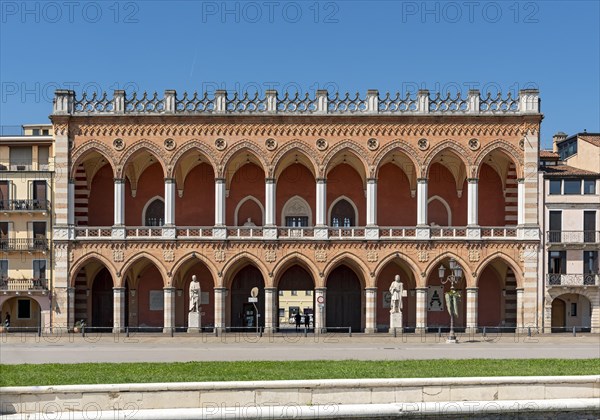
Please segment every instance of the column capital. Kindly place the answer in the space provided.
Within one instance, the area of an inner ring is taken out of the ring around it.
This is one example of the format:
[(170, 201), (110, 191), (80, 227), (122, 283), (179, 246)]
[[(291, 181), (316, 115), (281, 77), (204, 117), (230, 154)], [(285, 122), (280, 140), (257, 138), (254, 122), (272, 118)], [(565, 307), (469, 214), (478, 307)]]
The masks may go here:
[(166, 287), (163, 288), (164, 291), (168, 291), (173, 292), (177, 290), (176, 287), (170, 286)]
[(316, 183), (319, 184), (325, 184), (327, 183), (327, 179), (325, 178), (316, 178)]
[(376, 291), (379, 289), (376, 287), (365, 287), (365, 291)]
[(367, 183), (376, 184), (377, 182), (377, 178), (367, 178)]
[(317, 291), (326, 291), (327, 289), (327, 287), (315, 287), (314, 290)]
[(70, 184), (75, 184), (75, 179), (71, 177), (69, 177), (68, 182)]
[(276, 179), (273, 177), (268, 177), (270, 178), (265, 178), (265, 183), (270, 183), (274, 184), (276, 183)]
[(417, 178), (417, 183), (426, 183), (428, 182), (428, 178)]
[(215, 179), (215, 183), (224, 183), (226, 182), (226, 178), (222, 178), (218, 177), (216, 178)]
[(118, 292), (123, 291), (123, 292), (127, 289), (124, 287), (113, 287), (113, 289), (112, 287), (113, 291), (117, 291)]
[(276, 287), (266, 287), (264, 288), (265, 292), (269, 291), (270, 292), (276, 291), (279, 289)]
[(114, 178), (113, 180), (115, 184), (124, 183), (125, 183), (125, 178)]
[(478, 287), (467, 287), (466, 290), (468, 292), (478, 292)]
[(467, 178), (468, 183), (478, 183), (479, 179), (477, 178)]
[(164, 180), (165, 183), (174, 183), (176, 182), (175, 178), (167, 177), (165, 177)]
[(428, 287), (415, 287), (415, 290), (418, 291), (426, 291), (424, 292), (428, 291)]
[(517, 183), (523, 183), (525, 182), (525, 178), (517, 178)]
[(214, 291), (217, 292), (223, 292), (229, 290), (225, 287), (214, 287)]

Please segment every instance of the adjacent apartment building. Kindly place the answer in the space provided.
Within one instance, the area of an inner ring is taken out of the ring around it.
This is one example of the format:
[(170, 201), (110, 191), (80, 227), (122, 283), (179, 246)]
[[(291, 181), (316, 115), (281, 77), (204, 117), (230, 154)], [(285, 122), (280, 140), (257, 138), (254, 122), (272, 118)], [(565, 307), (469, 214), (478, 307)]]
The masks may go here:
[(24, 125), (15, 135), (0, 135), (0, 306), (2, 322), (9, 318), (11, 328), (48, 328), (52, 322), (51, 304), (52, 266), (51, 236), (53, 219), (52, 214), (54, 176), (54, 143), (52, 124)]
[(544, 321), (545, 331), (568, 331), (574, 328), (578, 330), (600, 332), (600, 274), (598, 258), (600, 247), (600, 134), (584, 132), (569, 136), (563, 133), (556, 134), (553, 138), (553, 150), (540, 152), (540, 204), (541, 212), (540, 219), (544, 232), (543, 251), (540, 256), (540, 276), (545, 285), (544, 302)]
[[(542, 326), (543, 285), (538, 280), (540, 229), (538, 217), (540, 108), (538, 90), (522, 90), (516, 95), (482, 96), (476, 89), (461, 97), (447, 97), (425, 91), (409, 96), (368, 91), (364, 96), (317, 91), (315, 95), (241, 95), (218, 91), (213, 95), (182, 94), (169, 90), (162, 95), (129, 95), (117, 90), (113, 96), (90, 97), (63, 90), (56, 92), (52, 116), (56, 175), (53, 193), (53, 275), (52, 320), (55, 326), (70, 328), (81, 319), (90, 327), (118, 331), (128, 329), (169, 331), (187, 327), (188, 287), (193, 273), (201, 280), (203, 327), (221, 329), (249, 327), (255, 319), (268, 331), (277, 330), (289, 315), (288, 290), (310, 299), (298, 306), (304, 312), (314, 312), (314, 328), (345, 328), (369, 332), (389, 330), (389, 285), (398, 273), (407, 293), (403, 300), (405, 331), (427, 331), (450, 326), (443, 296), (450, 265), (462, 268), (456, 287), (463, 296), (456, 327), (468, 331), (485, 326), (510, 330)], [(259, 288), (257, 318), (247, 300), (253, 287)]]

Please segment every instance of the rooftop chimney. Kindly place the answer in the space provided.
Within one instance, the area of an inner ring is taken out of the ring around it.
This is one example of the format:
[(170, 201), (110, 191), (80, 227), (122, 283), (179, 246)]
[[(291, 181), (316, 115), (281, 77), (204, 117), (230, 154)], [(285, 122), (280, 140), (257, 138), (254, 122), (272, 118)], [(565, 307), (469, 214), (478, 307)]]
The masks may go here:
[(557, 144), (567, 138), (567, 134), (563, 132), (557, 132), (553, 137), (553, 152), (558, 152), (558, 149)]

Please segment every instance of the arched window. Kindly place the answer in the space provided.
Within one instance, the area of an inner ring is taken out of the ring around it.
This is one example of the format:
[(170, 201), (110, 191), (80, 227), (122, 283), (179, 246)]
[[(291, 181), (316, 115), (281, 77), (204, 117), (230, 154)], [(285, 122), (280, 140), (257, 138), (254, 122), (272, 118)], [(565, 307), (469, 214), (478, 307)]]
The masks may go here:
[(144, 213), (144, 226), (163, 226), (164, 222), (164, 203), (162, 198), (154, 198), (147, 204)]
[(355, 226), (356, 220), (356, 216), (355, 207), (346, 199), (339, 199), (333, 206), (330, 213), (330, 226), (335, 227), (348, 227)]
[(304, 227), (312, 225), (312, 217), (310, 205), (301, 196), (294, 196), (287, 201), (282, 210), (282, 220), (285, 226), (290, 227)]

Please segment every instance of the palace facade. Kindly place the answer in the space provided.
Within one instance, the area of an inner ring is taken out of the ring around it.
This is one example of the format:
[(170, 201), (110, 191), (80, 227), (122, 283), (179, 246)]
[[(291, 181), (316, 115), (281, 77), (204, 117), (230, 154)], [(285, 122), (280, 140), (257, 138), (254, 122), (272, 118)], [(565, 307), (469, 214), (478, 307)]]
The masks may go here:
[(49, 329), (51, 325), (50, 307), (51, 303), (52, 268), (51, 237), (53, 222), (52, 214), (54, 175), (54, 144), (51, 124), (30, 124), (4, 131), (0, 138), (0, 317), (3, 325), (8, 325), (12, 328), (26, 328), (36, 330), (40, 327)]
[(188, 286), (193, 273), (201, 280), (202, 326), (221, 330), (247, 326), (253, 310), (248, 301), (252, 287), (259, 287), (258, 323), (271, 332), (290, 314), (280, 311), (281, 291), (296, 291), (312, 303), (299, 310), (314, 314), (314, 328), (351, 328), (355, 331), (389, 330), (389, 284), (398, 273), (407, 292), (403, 300), (404, 326), (407, 332), (449, 327), (449, 316), (445, 308), (439, 267), (455, 260), (464, 273), (457, 287), (463, 296), (456, 325), (469, 331), (480, 327), (515, 329), (543, 327), (544, 283), (539, 277), (540, 227), (538, 218), (540, 109), (538, 90), (521, 90), (516, 98), (483, 96), (471, 90), (466, 98), (441, 97), (422, 90), (414, 98), (368, 91), (365, 97), (317, 92), (314, 97), (282, 96), (271, 90), (262, 97), (215, 92), (214, 96), (177, 94), (129, 96), (116, 90), (113, 97), (77, 97), (73, 91), (57, 91), (52, 116), (57, 174), (54, 189), (54, 281), (52, 295), (52, 325), (70, 328), (80, 319), (93, 328), (182, 329), (187, 326)]
[(546, 285), (544, 309), (545, 318), (544, 325), (553, 332), (580, 331), (590, 331), (600, 332), (600, 274), (599, 261), (600, 239), (600, 159), (600, 134), (583, 132), (569, 136), (563, 133), (557, 133), (553, 139), (553, 150), (541, 151), (540, 158), (540, 186), (544, 196), (540, 216), (540, 224), (545, 231), (543, 244), (544, 248), (540, 261), (540, 268)]

